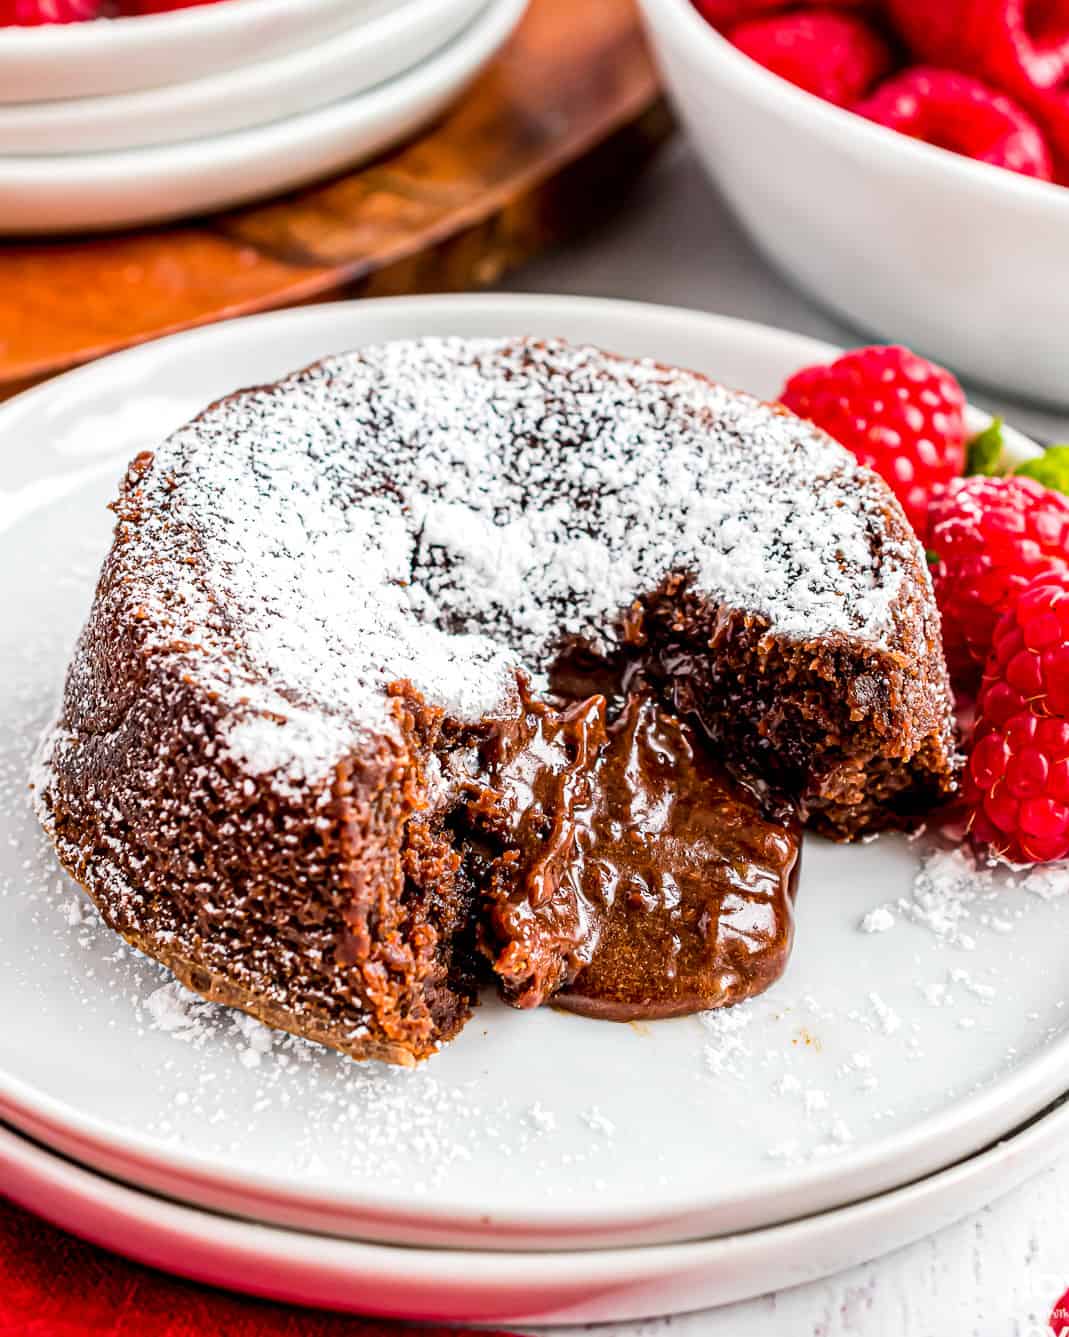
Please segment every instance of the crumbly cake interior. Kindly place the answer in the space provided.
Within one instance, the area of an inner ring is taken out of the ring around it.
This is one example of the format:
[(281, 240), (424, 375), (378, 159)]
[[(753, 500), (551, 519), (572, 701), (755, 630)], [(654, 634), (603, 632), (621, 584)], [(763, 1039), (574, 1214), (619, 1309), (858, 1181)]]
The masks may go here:
[(710, 741), (729, 758), (738, 773), (759, 777), (777, 796), (800, 797), (809, 827), (838, 840), (889, 827), (906, 827), (945, 798), (953, 781), (954, 749), (943, 726), (942, 704), (930, 688), (946, 680), (938, 617), (919, 588), (904, 589), (897, 612), (917, 628), (916, 661), (906, 670), (891, 652), (835, 634), (826, 636), (816, 654), (812, 642), (769, 637), (766, 623), (738, 609), (727, 610), (684, 577), (671, 579), (644, 603), (644, 627), (650, 671), (675, 710), (696, 720)]
[[(70, 669), (61, 719), (44, 743), (36, 797), (65, 865), (87, 886), (109, 923), (199, 991), (360, 1057), (421, 1059), (461, 1027), (489, 962), (514, 1001), (539, 1001), (586, 975), (589, 1008), (628, 1007), (594, 997), (592, 949), (567, 945), (583, 933), (535, 914), (539, 931), (525, 962), (517, 926), (539, 895), (589, 914), (589, 896), (575, 897), (575, 859), (585, 837), (573, 795), (620, 768), (610, 754), (621, 736), (672, 738), (677, 777), (689, 766), (769, 838), (748, 851), (767, 877), (766, 928), (739, 983), (689, 995), (693, 1006), (732, 1001), (783, 967), (799, 813), (839, 838), (906, 822), (953, 788), (956, 754), (937, 620), (923, 554), (881, 481), (810, 424), (693, 374), (557, 341), (423, 339), (330, 358), (271, 386), (221, 400), (150, 455), (138, 457), (122, 487), (116, 537)], [(515, 823), (519, 775), (508, 766), (541, 746), (561, 855), (554, 868)], [(642, 689), (568, 684), (567, 664), (637, 665)], [(716, 907), (678, 896), (710, 943)], [(686, 996), (685, 985), (661, 992), (664, 1011)], [(731, 852), (707, 847), (706, 871)]]

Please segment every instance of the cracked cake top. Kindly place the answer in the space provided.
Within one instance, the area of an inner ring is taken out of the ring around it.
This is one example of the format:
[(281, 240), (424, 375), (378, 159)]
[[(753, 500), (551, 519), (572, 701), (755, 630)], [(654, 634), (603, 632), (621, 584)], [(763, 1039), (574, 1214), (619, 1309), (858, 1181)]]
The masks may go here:
[(886, 522), (891, 499), (883, 482), (817, 428), (780, 409), (689, 372), (554, 341), (430, 339), (390, 343), (328, 358), (272, 386), (243, 391), (212, 406), (132, 469), (125, 488), (114, 559), (123, 567), (122, 593), (158, 651), (188, 659), (195, 675), (229, 707), (222, 745), (251, 772), (312, 779), (369, 730), (391, 730), (385, 687), (403, 678), (458, 720), (478, 719), (514, 702), (516, 667), (537, 680), (556, 644), (573, 636), (607, 649), (628, 606), (671, 573), (687, 572), (697, 590), (766, 620), (775, 634), (805, 640), (842, 633), (893, 651), (900, 640), (896, 602), (903, 580), (916, 571), (916, 545)]

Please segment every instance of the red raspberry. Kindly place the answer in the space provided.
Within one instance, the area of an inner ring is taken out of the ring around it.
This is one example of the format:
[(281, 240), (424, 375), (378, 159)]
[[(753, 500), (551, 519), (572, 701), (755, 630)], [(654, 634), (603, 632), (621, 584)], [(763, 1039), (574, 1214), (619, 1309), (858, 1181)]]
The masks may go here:
[(847, 447), (860, 461), (880, 473), (896, 493), (917, 533), (923, 534), (932, 489), (960, 474), (964, 468), (966, 432), (964, 416), (965, 398), (954, 375), (899, 346), (877, 346), (850, 351), (828, 366), (814, 366), (798, 372), (787, 383), (780, 400), (800, 416), (810, 419)]
[(1069, 184), (1069, 87), (1033, 95), (1029, 104), (1030, 111), (1045, 133), (1054, 157), (1055, 178), (1063, 184)]
[(1069, 76), (1069, 0), (886, 0), (888, 15), (917, 61), (958, 69), (982, 79), (1011, 94), (1022, 97), (1034, 90), (1052, 88)]
[(1017, 595), (997, 625), (977, 704), (977, 721), (964, 784), (964, 799), (969, 810), (972, 841), (1011, 863), (1047, 862), (1069, 857), (1069, 570), (1040, 576)]
[(0, 0), (0, 26), (36, 26), (82, 22), (100, 17), (102, 9), (102, 0)]
[(872, 96), (853, 107), (856, 112), (882, 125), (952, 152), (1043, 180), (1053, 179), (1051, 155), (1043, 134), (1036, 122), (1008, 97), (969, 76), (946, 70), (919, 66), (905, 70), (876, 89)]
[(840, 106), (852, 105), (892, 69), (894, 61), (889, 44), (860, 16), (823, 9), (814, 9), (744, 22), (729, 31), (729, 40), (749, 57), (796, 86)]
[[(724, 29), (741, 22), (791, 8), (795, 0), (691, 0), (695, 8), (715, 28)], [(872, 7), (872, 0), (824, 0), (825, 5), (839, 9), (868, 9)]]
[(944, 651), (955, 684), (967, 690), (975, 686), (992, 644), (996, 623), (1018, 592), (1040, 573), (1069, 571), (1069, 499), (1028, 477), (974, 477), (956, 480), (935, 496), (929, 510), (929, 526), (926, 542), (933, 560), (933, 584), (942, 616)]

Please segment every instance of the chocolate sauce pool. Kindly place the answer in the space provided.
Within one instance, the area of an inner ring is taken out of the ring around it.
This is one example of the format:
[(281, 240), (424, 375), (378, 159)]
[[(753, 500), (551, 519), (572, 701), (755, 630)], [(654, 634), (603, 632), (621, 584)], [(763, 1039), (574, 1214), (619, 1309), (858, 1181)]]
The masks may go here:
[[(793, 899), (799, 864), (802, 824), (794, 809), (770, 811), (764, 796), (727, 773), (700, 732), (663, 706), (652, 689), (637, 677), (574, 701), (549, 703), (524, 692), (521, 721), (499, 734), (484, 752), (490, 783), (470, 798), (468, 819), (489, 843), (478, 874), (486, 899), (482, 945), (509, 1003), (529, 1008), (546, 1002), (591, 1016), (617, 1020), (666, 1017), (733, 1004), (766, 989), (786, 967), (793, 935)], [(585, 678), (558, 674), (557, 687), (574, 695)]]

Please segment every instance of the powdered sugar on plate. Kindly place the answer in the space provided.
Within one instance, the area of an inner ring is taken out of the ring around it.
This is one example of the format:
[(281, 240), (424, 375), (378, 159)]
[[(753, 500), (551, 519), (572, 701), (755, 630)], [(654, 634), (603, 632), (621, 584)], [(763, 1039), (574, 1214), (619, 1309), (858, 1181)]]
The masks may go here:
[[(977, 953), (984, 934), (1007, 940), (1030, 915), (1030, 897), (1045, 903), (1058, 902), (1069, 895), (1069, 865), (1064, 864), (1027, 869), (1013, 869), (983, 861), (967, 847), (933, 847), (921, 856), (910, 894), (871, 908), (857, 924), (862, 934), (887, 933), (904, 925), (924, 931), (943, 953), (951, 953), (957, 961)], [(980, 1023), (972, 1008), (990, 1008), (996, 1005), (1013, 1006), (1013, 980), (1007, 990), (1001, 969), (988, 964), (986, 978), (953, 960), (932, 976), (917, 981), (916, 988), (928, 1006), (935, 1009), (957, 1009), (957, 1029), (972, 1033)]]
[(976, 945), (975, 932), (981, 928), (1000, 933), (1012, 933), (1015, 918), (1023, 913), (1021, 895), (1034, 896), (1049, 902), (1069, 896), (1069, 864), (1038, 867), (1032, 870), (1012, 869), (982, 861), (966, 847), (934, 848), (921, 859), (910, 896), (875, 906), (863, 915), (858, 925), (862, 933), (886, 933), (901, 922), (918, 925), (949, 946), (970, 952)]

